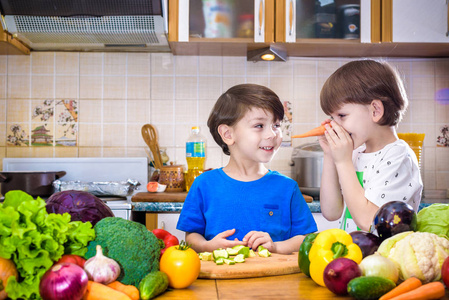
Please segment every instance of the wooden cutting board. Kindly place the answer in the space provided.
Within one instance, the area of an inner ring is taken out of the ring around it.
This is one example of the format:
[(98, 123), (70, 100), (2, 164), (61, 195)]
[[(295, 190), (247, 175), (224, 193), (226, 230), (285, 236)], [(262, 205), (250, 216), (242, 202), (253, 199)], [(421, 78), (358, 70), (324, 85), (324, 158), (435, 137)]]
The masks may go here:
[(214, 261), (201, 261), (201, 268), (199, 278), (208, 279), (224, 279), (247, 278), (292, 274), (301, 272), (298, 265), (298, 253), (295, 252), (289, 255), (285, 255), (273, 253), (270, 257), (266, 258), (257, 256), (256, 252), (256, 257), (246, 258), (245, 263), (237, 263), (234, 265), (216, 265)]
[(131, 199), (132, 202), (184, 202), (185, 199), (187, 195), (187, 192), (171, 193), (167, 192), (157, 193), (143, 192), (139, 192), (141, 193), (136, 193)]
[[(136, 193), (131, 199), (132, 202), (184, 202), (185, 199), (187, 195), (187, 192), (171, 193), (167, 192), (157, 193), (143, 192), (139, 192), (141, 193)], [(305, 201), (309, 203), (313, 201), (313, 197), (306, 195), (303, 194)]]

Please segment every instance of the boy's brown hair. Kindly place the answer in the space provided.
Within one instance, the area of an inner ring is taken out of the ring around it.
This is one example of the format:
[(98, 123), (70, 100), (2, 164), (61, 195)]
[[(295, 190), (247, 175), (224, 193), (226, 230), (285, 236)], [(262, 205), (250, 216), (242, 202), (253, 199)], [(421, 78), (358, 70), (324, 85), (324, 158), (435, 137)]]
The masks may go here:
[(224, 124), (230, 126), (234, 125), (243, 118), (246, 112), (253, 108), (260, 108), (272, 113), (274, 117), (277, 121), (281, 121), (284, 116), (284, 109), (282, 103), (277, 95), (270, 89), (264, 86), (253, 84), (241, 84), (232, 87), (220, 96), (211, 111), (207, 124), (214, 139), (221, 148), (225, 154), (230, 155), (229, 149), (222, 139), (218, 131), (219, 125)]
[(359, 60), (347, 63), (338, 69), (326, 80), (321, 91), (320, 98), (321, 107), (324, 112), (329, 115), (338, 110), (343, 105), (348, 103), (368, 105), (375, 99), (379, 100), (383, 103), (384, 109), (384, 114), (377, 124), (390, 126), (397, 125), (401, 120), (408, 105), (408, 101), (403, 84), (396, 70), (387, 63), (370, 60)]

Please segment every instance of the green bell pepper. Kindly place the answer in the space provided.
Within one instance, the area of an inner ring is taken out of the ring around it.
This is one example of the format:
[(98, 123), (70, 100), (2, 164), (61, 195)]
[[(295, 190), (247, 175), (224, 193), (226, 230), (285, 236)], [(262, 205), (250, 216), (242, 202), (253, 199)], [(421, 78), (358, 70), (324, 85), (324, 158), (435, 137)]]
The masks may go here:
[(309, 269), (310, 263), (309, 257), (309, 253), (315, 239), (318, 234), (319, 233), (311, 233), (307, 235), (306, 235), (300, 247), (298, 255), (298, 264), (300, 269), (306, 276), (310, 277), (310, 273)]

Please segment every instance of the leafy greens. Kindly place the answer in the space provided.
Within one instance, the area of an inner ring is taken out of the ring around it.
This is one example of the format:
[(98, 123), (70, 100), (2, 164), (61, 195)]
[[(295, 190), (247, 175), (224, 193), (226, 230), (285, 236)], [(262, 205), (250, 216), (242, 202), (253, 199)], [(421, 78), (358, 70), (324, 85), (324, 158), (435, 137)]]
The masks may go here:
[(16, 265), (20, 278), (13, 276), (8, 280), (6, 291), (11, 299), (41, 299), (39, 292), (39, 285), (42, 275), (64, 254), (76, 254), (82, 256), (87, 252), (87, 243), (95, 238), (95, 232), (90, 222), (71, 221), (71, 216), (67, 213), (61, 214), (47, 213), (45, 201), (39, 197), (35, 198), (22, 191), (17, 190), (6, 193), (4, 201), (0, 208), (0, 257), (7, 259), (12, 259)]

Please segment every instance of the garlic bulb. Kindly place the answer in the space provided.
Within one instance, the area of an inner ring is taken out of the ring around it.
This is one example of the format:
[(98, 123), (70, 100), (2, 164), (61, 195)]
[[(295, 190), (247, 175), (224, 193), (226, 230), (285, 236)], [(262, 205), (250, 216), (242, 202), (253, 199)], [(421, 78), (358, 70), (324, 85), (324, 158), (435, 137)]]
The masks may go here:
[(108, 284), (116, 280), (120, 274), (120, 267), (116, 261), (103, 255), (102, 249), (100, 245), (96, 245), (96, 255), (85, 262), (84, 269), (88, 276), (89, 280), (104, 284)]

